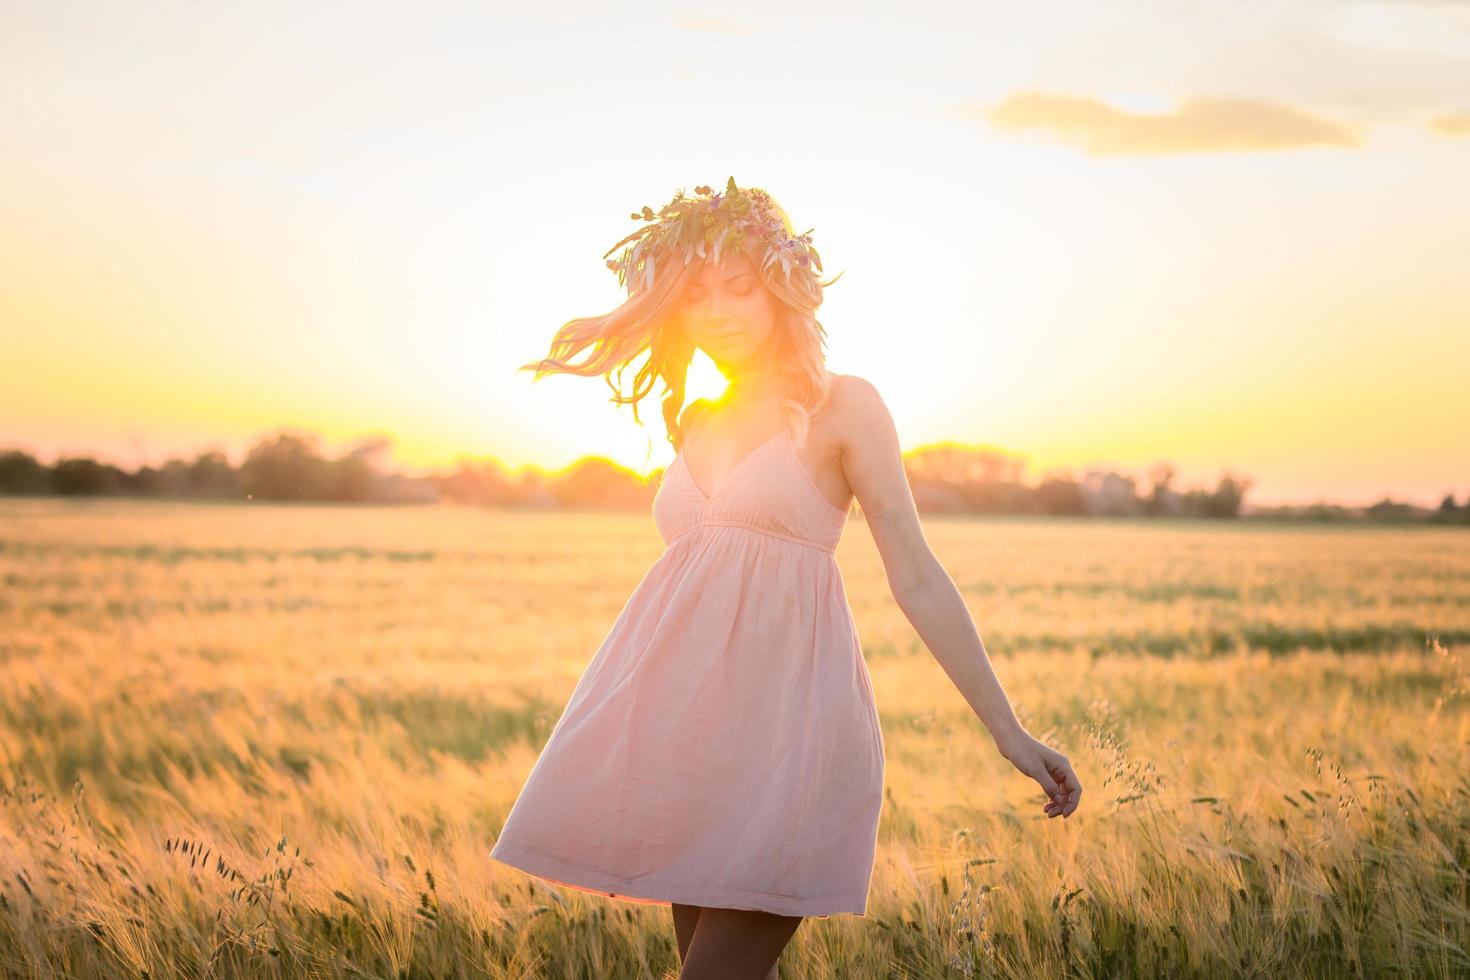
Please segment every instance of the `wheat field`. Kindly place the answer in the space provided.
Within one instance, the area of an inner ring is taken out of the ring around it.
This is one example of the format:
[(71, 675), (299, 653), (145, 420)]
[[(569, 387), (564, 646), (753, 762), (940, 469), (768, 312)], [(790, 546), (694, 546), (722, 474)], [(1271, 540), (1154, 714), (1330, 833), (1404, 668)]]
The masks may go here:
[[(580, 673), (662, 545), (647, 515), (508, 513), (452, 507), (333, 507), (7, 499), (0, 501), (0, 957), (4, 977), (675, 977), (678, 961), (669, 911), (550, 886), (486, 856), (501, 822)], [(1010, 768), (893, 602), (868, 530), (855, 515), (838, 554), (880, 706), (888, 777), (868, 915), (805, 919), (780, 961), (781, 977), (1470, 976), (1470, 534), (1456, 529), (926, 517), (926, 536), (963, 593), (1022, 723), (1069, 755), (1086, 789), (1078, 814), (1046, 820), (1039, 788)]]

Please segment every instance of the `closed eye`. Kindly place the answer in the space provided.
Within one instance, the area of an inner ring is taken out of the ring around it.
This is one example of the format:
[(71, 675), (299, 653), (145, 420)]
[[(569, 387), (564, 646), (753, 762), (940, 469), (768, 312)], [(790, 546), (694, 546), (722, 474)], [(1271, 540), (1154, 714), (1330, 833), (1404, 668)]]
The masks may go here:
[[(753, 290), (753, 285), (748, 279), (731, 287), (728, 291), (733, 295), (741, 297), (749, 296)], [(692, 288), (686, 291), (685, 296), (690, 302), (696, 302), (702, 298), (704, 292), (696, 288)], [(751, 274), (746, 273), (741, 275), (747, 277)], [(732, 277), (732, 281), (739, 277)]]

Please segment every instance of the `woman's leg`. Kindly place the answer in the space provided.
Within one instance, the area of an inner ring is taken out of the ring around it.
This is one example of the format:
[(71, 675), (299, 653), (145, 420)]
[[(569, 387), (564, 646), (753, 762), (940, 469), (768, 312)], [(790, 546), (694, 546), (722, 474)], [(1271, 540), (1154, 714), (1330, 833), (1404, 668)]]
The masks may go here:
[(683, 966), (678, 980), (777, 980), (779, 956), (802, 921), (801, 916), (785, 916), (759, 911), (707, 907), (699, 909), (694, 930), (683, 955)]
[(682, 964), (686, 958), (689, 946), (692, 939), (699, 919), (701, 908), (697, 906), (672, 903), (672, 910), (679, 957)]

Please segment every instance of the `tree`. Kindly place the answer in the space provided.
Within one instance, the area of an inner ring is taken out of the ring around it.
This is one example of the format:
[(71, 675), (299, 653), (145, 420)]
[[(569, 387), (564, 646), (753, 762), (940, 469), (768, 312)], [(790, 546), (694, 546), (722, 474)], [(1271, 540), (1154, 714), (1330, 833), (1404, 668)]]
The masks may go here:
[(1228, 472), (1222, 475), (1214, 492), (1203, 501), (1204, 512), (1207, 517), (1232, 518), (1239, 517), (1246, 492), (1253, 482), (1249, 477), (1234, 477)]
[(1167, 514), (1178, 514), (1182, 508), (1178, 495), (1170, 486), (1177, 475), (1175, 467), (1168, 463), (1161, 463), (1152, 467), (1148, 473), (1151, 486), (1150, 492), (1144, 503), (1144, 512), (1150, 516), (1159, 516)]
[(117, 467), (84, 457), (60, 459), (50, 472), (50, 486), (55, 494), (67, 496), (88, 496), (115, 493), (124, 485), (126, 474)]
[(229, 462), (224, 453), (217, 450), (207, 450), (198, 454), (189, 465), (188, 480), (191, 492), (198, 496), (213, 497), (239, 497), (243, 495), (241, 474)]
[(330, 499), (357, 502), (366, 502), (377, 498), (377, 487), (380, 477), (380, 464), (386, 460), (391, 446), (391, 438), (378, 436), (361, 441), (344, 455), (331, 464), (334, 480), (334, 486)]
[(1045, 477), (1036, 489), (1035, 496), (1042, 513), (1053, 515), (1067, 514), (1072, 515), (1086, 514), (1087, 508), (1087, 497), (1082, 485), (1066, 473), (1058, 472), (1057, 474)]
[(284, 432), (270, 440), (260, 442), (250, 450), (241, 467), (243, 487), (247, 495), (258, 499), (281, 500), (329, 500), (335, 480), (330, 465), (317, 451), (319, 436)]
[(16, 494), (39, 495), (47, 493), (49, 489), (49, 479), (46, 467), (28, 453), (16, 449), (0, 455), (0, 494)]

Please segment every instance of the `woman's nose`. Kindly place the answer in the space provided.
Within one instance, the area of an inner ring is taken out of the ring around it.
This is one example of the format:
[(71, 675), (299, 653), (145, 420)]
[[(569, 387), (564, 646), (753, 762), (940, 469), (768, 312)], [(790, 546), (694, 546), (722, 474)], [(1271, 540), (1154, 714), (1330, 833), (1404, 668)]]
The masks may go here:
[(719, 318), (723, 312), (724, 300), (721, 293), (712, 290), (706, 297), (701, 299), (696, 306), (696, 311), (703, 319), (714, 320)]

